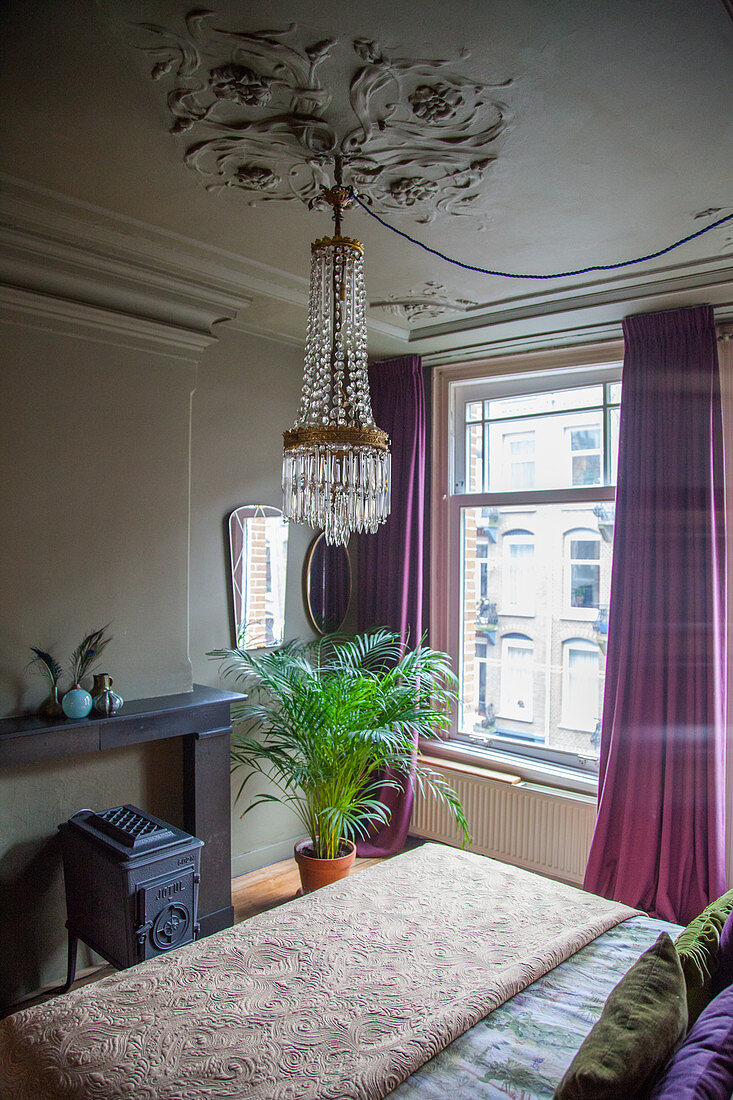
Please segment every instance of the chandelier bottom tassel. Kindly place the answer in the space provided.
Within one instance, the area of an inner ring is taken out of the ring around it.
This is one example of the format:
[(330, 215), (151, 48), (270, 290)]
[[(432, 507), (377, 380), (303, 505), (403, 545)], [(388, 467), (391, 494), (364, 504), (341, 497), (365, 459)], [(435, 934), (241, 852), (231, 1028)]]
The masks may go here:
[(299, 413), (292, 429), (284, 433), (283, 489), (285, 517), (323, 530), (328, 544), (346, 544), (352, 532), (375, 532), (390, 512), (391, 461), (387, 434), (374, 424), (368, 383), (363, 248), (360, 242), (340, 235), (341, 211), (354, 200), (352, 188), (341, 187), (338, 170), (336, 187), (324, 192), (324, 199), (334, 207), (337, 235), (313, 242), (304, 377)]
[[(283, 480), (284, 514), (295, 522), (323, 529), (327, 543), (345, 545), (353, 531), (374, 533), (390, 512), (390, 455), (385, 442), (376, 444), (365, 438), (360, 442), (345, 444), (330, 440), (318, 442), (314, 431), (311, 442), (306, 438), (285, 452)], [(288, 435), (302, 434), (294, 431)]]

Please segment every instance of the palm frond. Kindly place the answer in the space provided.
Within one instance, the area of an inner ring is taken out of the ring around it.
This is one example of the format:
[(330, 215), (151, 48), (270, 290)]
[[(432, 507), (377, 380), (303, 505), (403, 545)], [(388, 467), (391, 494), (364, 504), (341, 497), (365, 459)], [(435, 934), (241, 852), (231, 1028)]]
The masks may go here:
[[(371, 826), (389, 821), (390, 812), (379, 797), (383, 786), (400, 788), (410, 781), (441, 800), (451, 810), (466, 842), (469, 834), (461, 802), (440, 774), (421, 769), (414, 775), (417, 737), (433, 737), (448, 726), (447, 711), (457, 696), (457, 683), (448, 656), (423, 644), (411, 651), (405, 648), (398, 634), (382, 628), (352, 637), (328, 636), (313, 642), (291, 642), (278, 649), (255, 653), (237, 649), (216, 649), (208, 655), (219, 662), (221, 676), (234, 680), (247, 694), (247, 701), (233, 708), (233, 719), (240, 724), (232, 745), (232, 771), (242, 773), (237, 800), (249, 789), (255, 791), (245, 813), (265, 802), (280, 801), (290, 805), (303, 822), (319, 855), (329, 858), (337, 852), (340, 838), (354, 839), (366, 835)], [(259, 793), (248, 785), (258, 776), (272, 783), (272, 792)]]
[(453, 814), (462, 837), (461, 846), (465, 848), (471, 841), (470, 829), (463, 806), (458, 796), (443, 775), (423, 766), (418, 762), (413, 773), (413, 781), (423, 795), (427, 793), (433, 796), (441, 803), (449, 808)]

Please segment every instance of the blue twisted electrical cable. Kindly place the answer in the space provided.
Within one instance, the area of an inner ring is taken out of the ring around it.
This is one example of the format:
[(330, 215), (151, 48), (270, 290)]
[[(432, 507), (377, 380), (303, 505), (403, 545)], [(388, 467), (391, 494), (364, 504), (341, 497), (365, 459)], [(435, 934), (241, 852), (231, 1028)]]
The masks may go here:
[(659, 250), (637, 258), (604, 265), (599, 265), (549, 274), (526, 274), (487, 269), (457, 260), (425, 244), (403, 231), (391, 225), (369, 208), (357, 194), (356, 201), (366, 213), (386, 228), (433, 255), (465, 270), (504, 278), (545, 280), (562, 278), (576, 275), (613, 270), (644, 262), (664, 255), (727, 222), (733, 220), (733, 214), (729, 214)]

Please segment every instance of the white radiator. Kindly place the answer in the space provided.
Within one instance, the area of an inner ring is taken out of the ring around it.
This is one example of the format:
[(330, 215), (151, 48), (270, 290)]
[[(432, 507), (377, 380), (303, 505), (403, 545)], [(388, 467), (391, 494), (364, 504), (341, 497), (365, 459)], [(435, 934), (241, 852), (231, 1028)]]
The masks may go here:
[[(557, 793), (551, 789), (524, 783), (515, 785), (447, 768), (437, 768), (460, 797), (466, 812), (472, 837), (471, 850), (573, 884), (582, 885), (596, 814), (596, 800), (592, 796), (567, 792)], [(416, 793), (410, 829), (411, 835), (457, 845), (461, 842), (450, 813), (434, 798)]]

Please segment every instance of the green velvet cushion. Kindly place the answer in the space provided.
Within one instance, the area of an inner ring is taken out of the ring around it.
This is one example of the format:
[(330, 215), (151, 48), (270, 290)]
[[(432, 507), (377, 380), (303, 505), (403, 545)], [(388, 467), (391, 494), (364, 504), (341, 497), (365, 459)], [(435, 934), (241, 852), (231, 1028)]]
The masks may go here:
[(712, 980), (718, 964), (720, 934), (728, 916), (733, 910), (733, 890), (730, 890), (704, 909), (702, 913), (692, 921), (676, 940), (675, 945), (680, 958), (687, 988), (688, 1011), (690, 1025), (694, 1022), (712, 998)]
[(640, 957), (609, 995), (600, 1017), (583, 1043), (554, 1094), (555, 1100), (626, 1100), (646, 1094), (687, 1031), (686, 989), (679, 958), (669, 934), (662, 933), (656, 943)]

